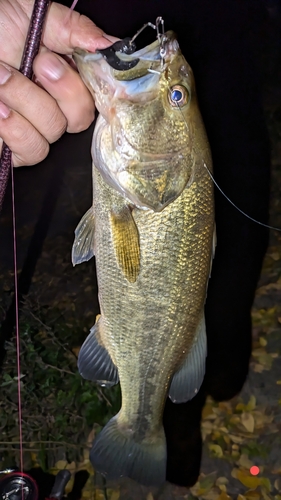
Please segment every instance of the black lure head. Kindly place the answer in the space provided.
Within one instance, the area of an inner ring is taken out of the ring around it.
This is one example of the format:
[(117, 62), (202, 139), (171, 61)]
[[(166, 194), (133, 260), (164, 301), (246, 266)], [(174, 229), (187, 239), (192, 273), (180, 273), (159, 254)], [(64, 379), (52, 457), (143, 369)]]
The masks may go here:
[(139, 59), (135, 59), (131, 61), (125, 61), (119, 58), (116, 52), (120, 52), (129, 55), (135, 52), (136, 48), (135, 42), (130, 41), (132, 40), (128, 37), (114, 43), (114, 44), (107, 48), (98, 50), (98, 51), (112, 68), (121, 71), (125, 71), (130, 69), (134, 67), (139, 63)]

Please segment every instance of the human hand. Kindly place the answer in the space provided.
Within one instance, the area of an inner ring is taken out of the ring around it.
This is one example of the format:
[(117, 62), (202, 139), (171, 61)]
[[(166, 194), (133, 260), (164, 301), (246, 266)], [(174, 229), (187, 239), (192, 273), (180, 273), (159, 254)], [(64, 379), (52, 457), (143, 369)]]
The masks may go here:
[(85, 130), (94, 119), (94, 103), (91, 96), (77, 72), (61, 57), (54, 52), (70, 56), (76, 46), (92, 51), (109, 46), (112, 42), (88, 18), (57, 3), (52, 3), (48, 11), (43, 38), (43, 44), (33, 66), (35, 77), (39, 85), (27, 79), (14, 68), (19, 68), (26, 36), (33, 7), (34, 0), (1, 0), (0, 7), (0, 151), (3, 141), (11, 148), (13, 166), (31, 165), (40, 162), (47, 156), (50, 144), (58, 140), (65, 131), (73, 133)]

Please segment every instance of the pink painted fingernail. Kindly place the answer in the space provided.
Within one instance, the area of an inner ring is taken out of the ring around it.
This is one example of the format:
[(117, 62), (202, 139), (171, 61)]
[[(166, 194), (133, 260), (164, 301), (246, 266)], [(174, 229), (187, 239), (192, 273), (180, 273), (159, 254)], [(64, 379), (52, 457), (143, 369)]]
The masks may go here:
[(10, 114), (10, 110), (5, 104), (0, 101), (0, 119), (4, 119), (8, 117)]
[(11, 72), (4, 66), (1, 63), (0, 66), (0, 85), (3, 84), (5, 84), (10, 77), (11, 76)]
[(43, 76), (52, 81), (56, 81), (60, 79), (62, 77), (65, 72), (65, 67), (62, 62), (51, 55), (52, 56), (47, 56), (45, 57), (44, 66), (41, 71)]

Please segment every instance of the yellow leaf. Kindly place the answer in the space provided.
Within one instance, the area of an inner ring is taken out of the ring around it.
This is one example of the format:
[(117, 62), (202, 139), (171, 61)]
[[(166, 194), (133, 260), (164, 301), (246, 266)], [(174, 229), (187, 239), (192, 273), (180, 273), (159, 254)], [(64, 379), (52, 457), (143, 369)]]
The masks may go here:
[(199, 496), (197, 497), (204, 495), (211, 490), (215, 483), (216, 479), (216, 471), (205, 476), (202, 473), (202, 477), (201, 474), (198, 482), (197, 482), (193, 488), (191, 488), (191, 491), (194, 496)]
[(203, 409), (202, 414), (202, 418), (203, 420), (207, 418), (209, 418), (207, 417), (213, 413), (213, 406), (209, 404), (206, 404)]
[(246, 497), (240, 494), (239, 494), (237, 498), (237, 500), (247, 500)]
[(252, 396), (251, 394), (250, 399), (248, 403), (245, 408), (246, 411), (251, 411), (255, 409), (256, 405), (256, 398), (253, 394)]
[(146, 500), (154, 500), (154, 498), (151, 492), (149, 492), (147, 496)]
[(217, 486), (223, 485), (227, 485), (229, 482), (229, 481), (226, 477), (220, 476), (222, 477), (217, 478), (216, 483)]
[(75, 472), (77, 467), (75, 462), (73, 460), (72, 462), (67, 464), (65, 468), (71, 472)]
[(255, 423), (253, 415), (249, 413), (242, 413), (241, 418), (241, 422), (248, 432), (253, 433), (255, 427)]
[(208, 446), (210, 451), (212, 451), (215, 456), (219, 458), (223, 457), (223, 452), (222, 447), (216, 444), (209, 444)]
[(237, 473), (238, 469), (237, 468), (233, 468), (235, 469), (232, 469), (231, 474), (231, 476), (235, 478), (236, 480), (237, 478)]
[(271, 491), (272, 487), (271, 488), (271, 483), (269, 479), (264, 477), (261, 477), (260, 480), (261, 485), (268, 491)]
[(260, 337), (259, 340), (260, 345), (264, 347), (265, 346), (267, 345), (267, 341), (264, 337)]
[[(115, 490), (115, 492), (114, 490), (110, 496), (109, 495), (109, 500), (119, 500), (120, 496), (120, 492), (119, 490)], [(152, 499), (153, 500), (153, 496)]]
[(259, 492), (254, 490), (248, 490), (245, 494), (246, 500), (260, 500), (261, 498), (261, 496)]
[(65, 493), (67, 494), (71, 492), (73, 488), (74, 482), (74, 476), (72, 476), (65, 487)]
[(60, 461), (56, 462), (55, 467), (56, 469), (61, 470), (65, 469), (67, 467), (68, 463), (66, 460), (58, 460)]
[(223, 490), (217, 498), (217, 500), (231, 500), (231, 497), (225, 492)]
[(245, 405), (242, 403), (238, 403), (235, 408), (237, 411), (244, 411), (245, 409)]
[(281, 385), (281, 380), (279, 380), (277, 381), (276, 382), (277, 385)]
[(248, 471), (245, 471), (238, 469), (236, 473), (236, 478), (245, 486), (252, 489), (256, 489), (261, 483), (260, 478), (253, 476), (248, 473)]
[(249, 459), (247, 455), (243, 454), (242, 453), (237, 463), (242, 467), (243, 467), (250, 470), (250, 468), (254, 465)]
[(239, 436), (233, 435), (235, 434), (229, 434), (229, 436), (232, 442), (236, 443), (237, 444), (242, 444), (245, 440), (245, 439)]

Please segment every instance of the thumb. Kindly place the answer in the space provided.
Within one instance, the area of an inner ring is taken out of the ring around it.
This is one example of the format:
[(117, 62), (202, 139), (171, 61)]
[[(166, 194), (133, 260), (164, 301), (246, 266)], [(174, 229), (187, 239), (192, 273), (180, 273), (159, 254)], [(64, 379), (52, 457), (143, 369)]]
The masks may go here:
[(48, 12), (43, 37), (43, 43), (48, 49), (61, 54), (71, 54), (76, 47), (78, 47), (93, 52), (97, 49), (101, 49), (109, 46), (113, 43), (108, 39), (106, 34), (92, 22), (89, 18), (60, 4), (56, 3), (52, 3)]

